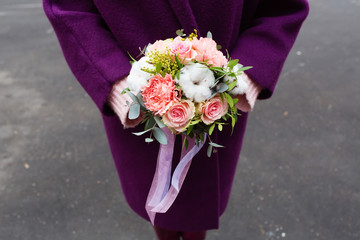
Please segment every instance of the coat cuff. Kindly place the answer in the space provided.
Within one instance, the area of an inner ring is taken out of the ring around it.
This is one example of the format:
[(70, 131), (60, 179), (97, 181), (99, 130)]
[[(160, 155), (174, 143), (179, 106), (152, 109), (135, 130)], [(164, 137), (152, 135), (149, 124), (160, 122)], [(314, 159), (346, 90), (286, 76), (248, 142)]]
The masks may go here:
[(240, 110), (244, 112), (248, 112), (253, 110), (255, 103), (256, 100), (258, 96), (262, 89), (260, 85), (251, 80), (247, 74), (246, 73), (242, 73), (244, 74), (243, 79), (248, 85), (248, 89), (247, 90), (244, 94), (235, 96), (239, 99), (239, 100), (236, 105), (236, 107)]
[(136, 126), (143, 120), (142, 116), (138, 117), (137, 119), (131, 120), (128, 117), (129, 109), (130, 109), (128, 105), (126, 103), (127, 101), (131, 104), (133, 101), (129, 95), (127, 94), (122, 94), (122, 92), (127, 86), (126, 77), (125, 77), (114, 84), (110, 93), (108, 97), (107, 101), (111, 108), (112, 108), (119, 118), (125, 129), (128, 128), (132, 128)]

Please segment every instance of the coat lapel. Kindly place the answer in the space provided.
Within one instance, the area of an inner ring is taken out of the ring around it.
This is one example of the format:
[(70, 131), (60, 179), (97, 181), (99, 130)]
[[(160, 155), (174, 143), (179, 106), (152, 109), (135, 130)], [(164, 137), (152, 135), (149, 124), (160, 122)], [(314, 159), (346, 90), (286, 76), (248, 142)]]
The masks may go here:
[(185, 33), (188, 34), (192, 33), (195, 29), (199, 30), (193, 13), (191, 7), (189, 3), (189, 0), (168, 0), (173, 9), (173, 10)]

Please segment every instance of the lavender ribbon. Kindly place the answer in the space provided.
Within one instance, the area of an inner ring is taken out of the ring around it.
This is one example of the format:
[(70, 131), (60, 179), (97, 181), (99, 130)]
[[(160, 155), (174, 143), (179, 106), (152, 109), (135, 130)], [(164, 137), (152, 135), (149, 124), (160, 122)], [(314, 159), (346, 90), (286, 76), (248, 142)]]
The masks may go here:
[(174, 171), (172, 178), (171, 175), (171, 171), (173, 151), (174, 152), (175, 136), (166, 126), (163, 130), (167, 138), (167, 145), (160, 145), (157, 161), (156, 169), (152, 184), (148, 194), (145, 208), (152, 224), (154, 224), (156, 213), (165, 213), (171, 206), (175, 200), (182, 186), (192, 161), (192, 159), (200, 150), (203, 146), (204, 142), (197, 146), (195, 143), (195, 138), (189, 139), (189, 145), (187, 150), (182, 149), (181, 155), (181, 159)]

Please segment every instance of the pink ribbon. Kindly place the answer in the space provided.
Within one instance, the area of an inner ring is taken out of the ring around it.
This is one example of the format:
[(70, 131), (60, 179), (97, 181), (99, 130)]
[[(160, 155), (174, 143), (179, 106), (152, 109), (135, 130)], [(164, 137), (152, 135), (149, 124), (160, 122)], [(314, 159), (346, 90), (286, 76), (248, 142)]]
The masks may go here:
[(204, 142), (199, 144), (199, 147), (195, 143), (195, 138), (189, 139), (189, 145), (187, 150), (182, 149), (181, 155), (181, 159), (174, 171), (172, 178), (171, 175), (171, 171), (173, 152), (174, 151), (175, 137), (167, 127), (164, 127), (163, 130), (167, 138), (167, 145), (160, 145), (155, 173), (150, 190), (149, 191), (145, 207), (151, 222), (154, 225), (156, 213), (165, 213), (171, 206), (175, 200), (181, 188), (191, 164), (192, 159), (200, 150), (203, 146)]

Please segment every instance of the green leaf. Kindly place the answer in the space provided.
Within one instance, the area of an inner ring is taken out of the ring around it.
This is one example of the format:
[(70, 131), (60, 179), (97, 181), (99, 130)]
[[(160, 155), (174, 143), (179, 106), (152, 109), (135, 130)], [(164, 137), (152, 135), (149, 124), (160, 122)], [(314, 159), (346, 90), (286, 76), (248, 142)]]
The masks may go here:
[(218, 130), (221, 131), (223, 130), (223, 128), (222, 124), (218, 124)]
[(216, 46), (217, 50), (221, 50), (222, 48), (222, 46), (220, 45), (218, 45)]
[(139, 117), (140, 113), (140, 104), (134, 104), (132, 105), (131, 106), (129, 112), (128, 118), (131, 120), (136, 119)]
[(235, 106), (236, 104), (239, 100), (238, 98), (237, 98), (233, 98), (233, 102)]
[(137, 62), (136, 61), (129, 52), (127, 52), (129, 56), (133, 62)]
[(140, 132), (135, 132), (131, 133), (137, 136), (140, 136), (146, 133), (147, 132), (148, 132), (153, 129), (147, 129), (147, 130)]
[(162, 68), (162, 63), (160, 62), (159, 61), (156, 65), (156, 72), (159, 73), (161, 72)]
[(121, 93), (121, 94), (125, 94), (128, 93), (126, 92), (131, 90), (129, 88), (125, 88)]
[(231, 69), (238, 64), (239, 60), (237, 59), (233, 60), (232, 60), (228, 62), (227, 67), (229, 67)]
[(161, 129), (157, 127), (156, 126), (153, 130), (153, 134), (156, 140), (161, 144), (166, 145), (167, 143), (167, 138), (165, 134), (162, 129)]
[(199, 134), (200, 140), (202, 142), (204, 142), (204, 133), (200, 133), (202, 134)]
[(237, 120), (233, 117), (231, 117), (232, 121), (232, 128), (234, 128), (236, 121)]
[(210, 126), (209, 130), (209, 134), (210, 136), (213, 132), (215, 127), (215, 123), (214, 123)]
[(207, 33), (207, 38), (213, 39), (212, 38), (212, 34), (209, 30)]
[(154, 119), (159, 127), (160, 128), (162, 128), (166, 126), (158, 116), (154, 116)]
[(183, 30), (185, 29), (180, 29), (176, 31), (176, 34), (181, 37), (187, 36), (183, 33)]
[(228, 90), (230, 91), (236, 86), (237, 82), (237, 80), (234, 81), (227, 86), (229, 87)]
[(227, 66), (229, 66), (227, 67), (231, 69), (236, 66), (237, 63), (238, 65), (239, 59), (233, 59), (235, 60), (231, 60), (230, 63), (229, 61)]
[(214, 147), (221, 147), (221, 148), (225, 146), (223, 146), (213, 142), (209, 142), (209, 146), (210, 145)]
[(217, 92), (223, 93), (224, 92), (228, 90), (229, 88), (229, 86), (224, 83), (220, 83), (217, 87)]
[(210, 159), (212, 153), (213, 147), (213, 146), (209, 144), (207, 151), (207, 155)]
[(243, 71), (249, 70), (250, 69), (254, 67), (250, 66), (247, 66), (249, 67), (243, 67), (238, 70), (238, 72)]
[(224, 96), (228, 103), (230, 107), (233, 107), (234, 105), (232, 97), (228, 94), (229, 93), (224, 92)]
[(225, 98), (224, 100), (224, 94), (222, 92), (220, 95), (222, 102), (223, 104), (224, 102)]
[(187, 130), (187, 134), (188, 136), (191, 132), (194, 126), (195, 125), (189, 125), (188, 129)]
[(183, 145), (187, 151), (189, 143), (187, 137), (185, 136), (184, 138)]
[(146, 137), (145, 142), (149, 143), (154, 141), (155, 140), (151, 138), (147, 138)]

